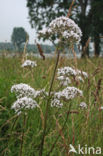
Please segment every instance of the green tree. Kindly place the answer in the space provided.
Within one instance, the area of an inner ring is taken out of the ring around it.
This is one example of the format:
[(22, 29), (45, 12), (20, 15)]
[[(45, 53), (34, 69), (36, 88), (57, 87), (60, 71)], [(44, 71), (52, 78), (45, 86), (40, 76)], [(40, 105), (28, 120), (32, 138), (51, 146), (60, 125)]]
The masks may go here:
[[(77, 24), (78, 24), (81, 29), (83, 33), (82, 40), (81, 39), (82, 51), (82, 57), (89, 56), (89, 48), (85, 51), (83, 47), (84, 47), (89, 37), (92, 36), (93, 40), (95, 43), (95, 49), (98, 49), (100, 44), (99, 35), (101, 34), (102, 30), (99, 30), (103, 28), (99, 28), (99, 27), (102, 23), (103, 26), (103, 21), (101, 24), (101, 21), (103, 17), (101, 13), (99, 12), (102, 12), (103, 4), (103, 0), (75, 0), (74, 7), (72, 10), (72, 14), (71, 18), (73, 18)], [(32, 27), (34, 27), (38, 30), (43, 28), (45, 26), (43, 25), (48, 26), (48, 25), (53, 19), (62, 15), (67, 15), (68, 9), (72, 1), (73, 0), (49, 0), (51, 1), (45, 0), (27, 0), (27, 6), (29, 10), (29, 16), (30, 22)], [(94, 50), (97, 51), (99, 50)], [(99, 33), (96, 33), (97, 32)]]
[(89, 48), (86, 49), (86, 52), (84, 48), (87, 41), (90, 35), (91, 30), (91, 26), (90, 22), (92, 17), (91, 14), (89, 7), (90, 7), (91, 3), (91, 1), (89, 0), (77, 0), (76, 2), (77, 6), (75, 10), (76, 10), (75, 13), (76, 13), (75, 18), (77, 24), (78, 22), (78, 24), (81, 29), (83, 34), (82, 37), (81, 41), (82, 49), (82, 57), (89, 56)]
[(45, 24), (45, 26), (49, 26), (47, 25), (56, 17), (63, 15), (67, 15), (68, 8), (70, 4), (73, 1), (71, 0), (55, 0), (57, 1), (53, 0), (27, 0), (27, 6), (29, 10), (29, 17), (31, 25), (34, 29), (35, 26), (37, 29), (42, 29), (42, 28)]
[(11, 37), (11, 40), (14, 45), (18, 48), (19, 51), (20, 49), (21, 44), (26, 42), (26, 41), (29, 37), (28, 33), (26, 32), (24, 28), (20, 27), (15, 27), (13, 30)]
[[(52, 1), (44, 0), (27, 0), (27, 6), (29, 9), (29, 15), (31, 26), (37, 28), (37, 30), (40, 29), (45, 25), (46, 26), (55, 18), (63, 15), (67, 16), (68, 10), (70, 5), (72, 1), (73, 0), (55, 0), (57, 1), (51, 0)], [(90, 0), (84, 0), (86, 1), (80, 0), (76, 0), (74, 6), (75, 6), (72, 12), (72, 17), (80, 27), (83, 33), (81, 44), (82, 44), (82, 47), (84, 47), (86, 42), (88, 39), (90, 31), (88, 23), (89, 14), (87, 14), (87, 8), (90, 2)], [(86, 53), (83, 53), (83, 56), (85, 56)], [(87, 54), (89, 54), (88, 52)]]
[(95, 52), (95, 56), (99, 56), (101, 50), (100, 45), (101, 39), (100, 41), (100, 36), (103, 35), (103, 0), (98, 0), (100, 1), (96, 0), (92, 0), (91, 7), (92, 21), (91, 20), (92, 26), (92, 28), (91, 35), (93, 39), (94, 43)]

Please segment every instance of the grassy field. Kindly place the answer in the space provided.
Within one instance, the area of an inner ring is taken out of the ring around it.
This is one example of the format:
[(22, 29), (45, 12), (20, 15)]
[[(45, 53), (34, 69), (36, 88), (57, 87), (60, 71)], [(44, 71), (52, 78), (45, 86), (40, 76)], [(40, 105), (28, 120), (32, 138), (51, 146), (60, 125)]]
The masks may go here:
[[(77, 68), (84, 71), (88, 73), (89, 77), (83, 81), (85, 83), (72, 81), (70, 86), (74, 86), (78, 88), (83, 91), (83, 97), (77, 97), (69, 101), (65, 101), (62, 108), (50, 107), (47, 120), (47, 126), (45, 139), (43, 151), (43, 156), (62, 156), (66, 155), (74, 156), (79, 154), (68, 153), (71, 144), (77, 149), (79, 144), (83, 147), (99, 147), (103, 150), (103, 111), (99, 109), (103, 104), (103, 58), (93, 58), (91, 59), (77, 59)], [(18, 116), (11, 108), (12, 105), (16, 100), (15, 94), (12, 94), (10, 90), (13, 84), (25, 83), (29, 85), (35, 89), (39, 90), (44, 88), (48, 92), (54, 68), (56, 58), (49, 59), (49, 58), (44, 61), (42, 59), (32, 58), (29, 59), (37, 61), (37, 67), (30, 69), (25, 69), (21, 68), (22, 60), (21, 58), (4, 58), (0, 58), (0, 156), (39, 156), (40, 149), (44, 126), (44, 120), (45, 112), (46, 108), (47, 98), (37, 98), (36, 100), (40, 107), (29, 111), (24, 122), (24, 117), (22, 114)], [(58, 68), (68, 66), (75, 67), (75, 61), (60, 57)], [(53, 91), (58, 90), (59, 83), (56, 75), (53, 87)], [(79, 105), (83, 100), (87, 105), (87, 109), (81, 109)], [(87, 154), (80, 154), (84, 156), (89, 155), (87, 151)], [(90, 155), (97, 155), (91, 152)], [(68, 109), (71, 104), (71, 110)], [(103, 155), (103, 151), (102, 152), (101, 156)], [(22, 147), (22, 152), (20, 151)]]

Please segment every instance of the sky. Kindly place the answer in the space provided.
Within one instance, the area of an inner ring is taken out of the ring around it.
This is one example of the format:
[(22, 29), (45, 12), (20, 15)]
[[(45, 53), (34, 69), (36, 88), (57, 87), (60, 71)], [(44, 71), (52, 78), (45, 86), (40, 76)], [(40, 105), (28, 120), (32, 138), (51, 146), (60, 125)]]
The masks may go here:
[(32, 29), (30, 23), (29, 24), (28, 13), (28, 8), (26, 6), (26, 0), (0, 0), (0, 42), (10, 42), (11, 40), (11, 35), (14, 27), (24, 27), (25, 29), (29, 34), (29, 43), (34, 43), (34, 39), (36, 38), (36, 33), (35, 29)]

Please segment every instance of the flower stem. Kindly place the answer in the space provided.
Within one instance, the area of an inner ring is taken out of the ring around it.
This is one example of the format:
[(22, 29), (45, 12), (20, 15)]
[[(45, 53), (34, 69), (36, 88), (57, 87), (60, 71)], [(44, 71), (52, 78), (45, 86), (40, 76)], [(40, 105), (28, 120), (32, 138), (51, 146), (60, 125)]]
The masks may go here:
[[(68, 110), (67, 115), (64, 123), (61, 129), (61, 131), (63, 131), (68, 120), (70, 113), (71, 108), (71, 104), (70, 102), (69, 111)], [(60, 134), (58, 134), (56, 139), (53, 144), (50, 150), (46, 156), (49, 156), (53, 150), (60, 136)]]
[[(44, 121), (44, 128), (42, 137), (40, 149), (39, 156), (42, 156), (43, 151), (44, 141), (46, 133), (47, 124), (47, 120), (49, 108), (50, 105), (49, 104), (50, 98), (48, 98), (47, 101), (46, 109)], [(57, 53), (57, 57), (55, 66), (52, 78), (51, 82), (48, 96), (50, 97), (51, 95), (51, 93), (53, 85), (56, 72), (56, 71), (58, 64), (59, 60), (59, 56), (60, 54), (58, 49), (56, 49)]]
[(24, 114), (23, 129), (21, 141), (20, 154), (18, 155), (22, 156), (23, 150), (24, 138), (24, 130), (26, 122), (26, 115)]

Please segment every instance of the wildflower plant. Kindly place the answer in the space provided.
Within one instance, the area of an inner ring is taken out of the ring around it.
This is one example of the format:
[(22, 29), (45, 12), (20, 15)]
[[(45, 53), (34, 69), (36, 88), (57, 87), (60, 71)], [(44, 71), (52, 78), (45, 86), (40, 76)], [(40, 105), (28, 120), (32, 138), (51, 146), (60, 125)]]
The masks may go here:
[[(68, 102), (69, 104), (69, 112), (71, 108), (71, 103), (70, 101), (76, 97), (81, 96), (83, 96), (83, 91), (75, 87), (68, 86), (71, 82), (70, 76), (74, 76), (79, 78), (81, 74), (81, 71), (72, 69), (71, 67), (66, 67), (59, 69), (57, 75), (58, 75), (57, 79), (61, 81), (61, 84), (66, 87), (56, 91), (52, 91), (54, 82), (60, 54), (60, 50), (63, 50), (64, 47), (67, 46), (71, 48), (73, 44), (78, 44), (80, 41), (82, 34), (81, 30), (73, 20), (67, 17), (62, 16), (55, 19), (50, 23), (48, 27), (38, 32), (38, 37), (41, 38), (45, 38), (51, 40), (49, 41), (53, 41), (53, 38), (56, 38), (56, 47), (57, 57), (50, 86), (48, 93), (47, 91), (46, 93), (44, 89), (40, 90), (36, 90), (28, 85), (23, 83), (15, 85), (12, 86), (11, 91), (11, 92), (16, 94), (17, 100), (18, 101), (14, 102), (11, 108), (15, 110), (15, 113), (20, 114), (23, 112), (27, 112), (28, 110), (33, 109), (36, 107), (39, 107), (41, 111), (41, 109), (36, 99), (38, 97), (42, 98), (44, 101), (46, 98), (45, 113), (43, 118), (43, 114), (42, 112), (43, 124), (43, 128), (41, 141), (40, 145), (39, 156), (42, 156), (43, 154), (44, 142), (46, 134), (47, 126), (47, 120), (49, 120), (48, 114), (50, 113), (51, 114), (50, 110), (50, 106), (53, 107), (61, 108), (64, 106), (64, 102)], [(36, 62), (33, 62), (29, 60), (26, 60), (22, 65), (22, 67), (32, 67), (36, 66)], [(70, 113), (68, 113), (64, 123), (62, 129), (64, 128), (68, 118), (69, 114)], [(23, 140), (21, 143), (21, 150), (20, 155), (22, 155)], [(24, 115), (24, 124), (25, 122), (25, 113), (23, 113)], [(24, 131), (22, 135), (23, 137), (24, 135)], [(86, 75), (85, 72), (84, 75)]]
[(69, 76), (80, 76), (80, 75), (84, 77), (85, 78), (89, 77), (88, 76), (88, 74), (86, 72), (78, 70), (79, 69), (74, 69), (68, 66), (66, 67), (60, 68), (58, 69), (58, 73), (56, 74), (64, 76), (66, 75)]
[[(63, 106), (63, 103), (59, 100), (62, 98), (66, 99), (67, 100), (71, 99), (78, 95), (78, 94), (82, 95), (82, 91), (79, 90), (79, 89), (72, 87), (68, 87), (63, 90), (56, 93), (55, 92), (54, 98), (51, 94), (53, 86), (54, 80), (56, 73), (57, 68), (59, 60), (60, 52), (62, 50), (66, 47), (73, 48), (74, 43), (75, 44), (79, 44), (79, 43), (81, 39), (82, 33), (80, 29), (76, 23), (71, 19), (67, 17), (63, 16), (57, 18), (52, 21), (51, 22), (48, 27), (38, 32), (38, 38), (48, 39), (53, 42), (56, 46), (56, 50), (57, 56), (56, 62), (53, 74), (48, 95), (49, 97), (47, 100), (46, 110), (45, 115), (45, 119), (44, 126), (43, 135), (40, 148), (40, 152), (39, 155), (42, 156), (43, 151), (44, 141), (45, 138), (47, 125), (48, 113), (50, 105), (50, 100), (52, 108), (54, 106), (59, 107)], [(64, 80), (60, 83), (65, 86), (69, 84), (71, 82), (69, 78), (70, 77), (65, 77), (64, 75), (60, 75), (58, 76), (63, 76), (61, 77), (63, 78), (59, 77), (60, 81), (62, 79)], [(74, 71), (72, 71), (76, 74), (75, 75), (78, 73)], [(54, 39), (56, 39), (56, 42), (54, 43)], [(53, 99), (51, 102), (51, 97), (53, 97)], [(64, 73), (65, 75), (65, 71), (63, 71)], [(70, 104), (70, 106), (69, 109), (71, 106)], [(68, 119), (68, 114), (67, 117)]]
[(52, 97), (51, 103), (51, 107), (55, 106), (56, 107), (62, 107), (63, 105), (63, 101), (69, 102), (71, 100), (78, 96), (82, 96), (81, 97), (83, 96), (83, 92), (77, 88), (75, 87), (68, 87), (64, 88), (62, 91), (54, 92), (54, 93)]
[(21, 68), (22, 67), (31, 67), (32, 68), (37, 66), (37, 63), (35, 61), (27, 60), (22, 64)]
[(72, 77), (74, 80), (84, 82), (84, 79), (88, 78), (88, 74), (86, 72), (78, 70), (79, 69), (74, 69), (68, 66), (66, 67), (58, 68), (57, 76), (57, 80), (61, 81), (60, 82), (60, 85), (64, 86), (68, 86), (71, 82)]
[(11, 93), (15, 93), (15, 94), (17, 98), (18, 100), (18, 98), (27, 97), (34, 97), (36, 94), (36, 92), (33, 88), (26, 84), (22, 83), (14, 85), (11, 87)]
[[(39, 97), (43, 96), (45, 91), (44, 89), (40, 90), (36, 90), (29, 86), (29, 85), (22, 83), (14, 85), (11, 88), (11, 93), (15, 93), (17, 100), (12, 104), (11, 109), (13, 109), (19, 118), (19, 115), (25, 116), (22, 118), (24, 118), (23, 121), (24, 119), (23, 123), (24, 125), (22, 126), (25, 126), (26, 122), (26, 116), (28, 115), (28, 111), (32, 110), (37, 107), (40, 108), (36, 100), (37, 97)], [(20, 152), (20, 156), (22, 156), (23, 150), (24, 134), (24, 129), (22, 133), (21, 147)]]
[(81, 109), (86, 109), (87, 108), (87, 104), (85, 102), (81, 102), (80, 105)]
[(36, 90), (28, 85), (23, 83), (18, 84), (14, 85), (11, 87), (11, 93), (15, 93), (17, 100), (18, 101), (14, 102), (11, 108), (15, 110), (15, 113), (19, 114), (17, 115), (22, 114), (20, 113), (26, 111), (24, 110), (32, 109), (38, 106), (39, 108), (39, 106), (36, 101), (35, 99), (38, 97), (43, 97), (45, 93), (45, 90), (44, 89), (40, 90)]
[[(4, 99), (0, 99), (0, 104), (2, 100), (3, 105), (0, 105), (0, 114), (1, 114), (8, 119), (5, 122), (5, 118), (0, 122), (4, 124), (0, 128), (0, 133), (4, 135), (1, 138), (1, 144), (0, 151), (1, 155), (10, 155), (8, 156), (17, 155), (22, 156), (26, 155), (30, 156), (35, 155), (39, 156), (62, 155), (68, 155), (69, 148), (68, 144), (72, 142), (74, 146), (75, 144), (86, 142), (87, 140), (86, 144), (93, 143), (95, 139), (95, 145), (101, 141), (100, 137), (102, 133), (102, 114), (103, 107), (101, 104), (103, 98), (99, 97), (99, 91), (102, 95), (102, 88), (101, 79), (99, 80), (97, 86), (95, 76), (89, 80), (90, 76), (85, 72), (78, 69), (73, 66), (61, 66), (62, 62), (58, 65), (60, 53), (66, 45), (71, 48), (73, 44), (79, 44), (82, 34), (80, 28), (76, 25), (74, 21), (67, 17), (62, 16), (57, 18), (50, 23), (48, 27), (43, 30), (38, 32), (39, 37), (46, 38), (53, 42), (53, 38), (57, 38), (56, 43), (56, 52), (57, 56), (54, 68), (54, 70), (50, 67), (48, 71), (47, 63), (49, 62), (44, 61), (44, 67), (41, 60), (41, 68), (33, 70), (33, 67), (36, 67), (36, 62), (27, 59), (22, 65), (22, 67), (29, 67), (25, 76), (23, 74), (25, 73), (23, 69), (17, 70), (13, 70), (16, 72), (9, 72), (15, 74), (17, 71), (17, 79), (20, 75), (23, 82), (28, 82), (32, 83), (32, 87), (27, 84), (23, 83), (15, 84), (12, 86), (10, 85), (14, 83), (20, 81), (20, 79), (16, 81), (16, 80), (12, 78), (13, 82), (9, 83), (11, 88), (11, 94), (8, 94), (9, 98), (6, 99), (7, 93)], [(9, 113), (5, 104), (10, 104), (12, 103), (11, 108)], [(93, 113), (91, 109), (94, 105), (98, 105), (93, 108), (96, 108)], [(32, 71), (32, 79), (28, 78), (28, 76)], [(35, 83), (37, 87), (43, 86), (40, 90), (35, 88)], [(9, 101), (13, 96), (11, 95), (15, 95), (13, 102)], [(77, 81), (86, 82), (84, 83), (74, 83)], [(46, 72), (46, 76), (41, 77), (40, 73), (44, 75)], [(48, 81), (51, 75), (50, 86)], [(47, 79), (47, 73), (51, 72), (50, 74)], [(17, 69), (17, 66), (16, 66), (11, 69)], [(7, 75), (7, 82), (8, 84), (8, 73)], [(95, 85), (92, 88), (92, 82)], [(85, 81), (86, 78), (89, 81)], [(51, 76), (52, 72), (54, 74)], [(17, 99), (14, 101), (15, 97)], [(99, 110), (97, 109), (99, 105)], [(86, 99), (87, 105), (85, 102)], [(99, 119), (99, 122), (96, 120)], [(72, 60), (69, 61), (72, 62)], [(33, 77), (36, 76), (36, 78)]]
[(14, 112), (18, 114), (18, 115), (22, 113), (20, 112), (25, 112), (26, 110), (33, 109), (38, 106), (37, 102), (31, 98), (26, 97), (22, 97), (22, 98), (17, 99), (17, 101), (13, 103), (12, 107), (10, 107), (16, 111)]
[(41, 38), (41, 37), (51, 40), (54, 38), (56, 38), (58, 42), (59, 44), (59, 41), (61, 45), (62, 44), (66, 46), (72, 46), (73, 44), (77, 44), (79, 43), (81, 39), (82, 33), (80, 29), (76, 23), (71, 19), (67, 17), (63, 16), (59, 17), (55, 19), (51, 22), (47, 28), (45, 28), (37, 33), (39, 34), (38, 37)]
[(79, 95), (82, 96), (83, 96), (83, 95), (82, 91), (78, 89), (75, 87), (67, 87), (61, 91), (55, 93), (55, 97), (59, 99), (69, 100), (74, 98)]
[(60, 85), (63, 86), (68, 86), (71, 82), (70, 78), (65, 76), (58, 76), (57, 79), (58, 80), (60, 81)]

